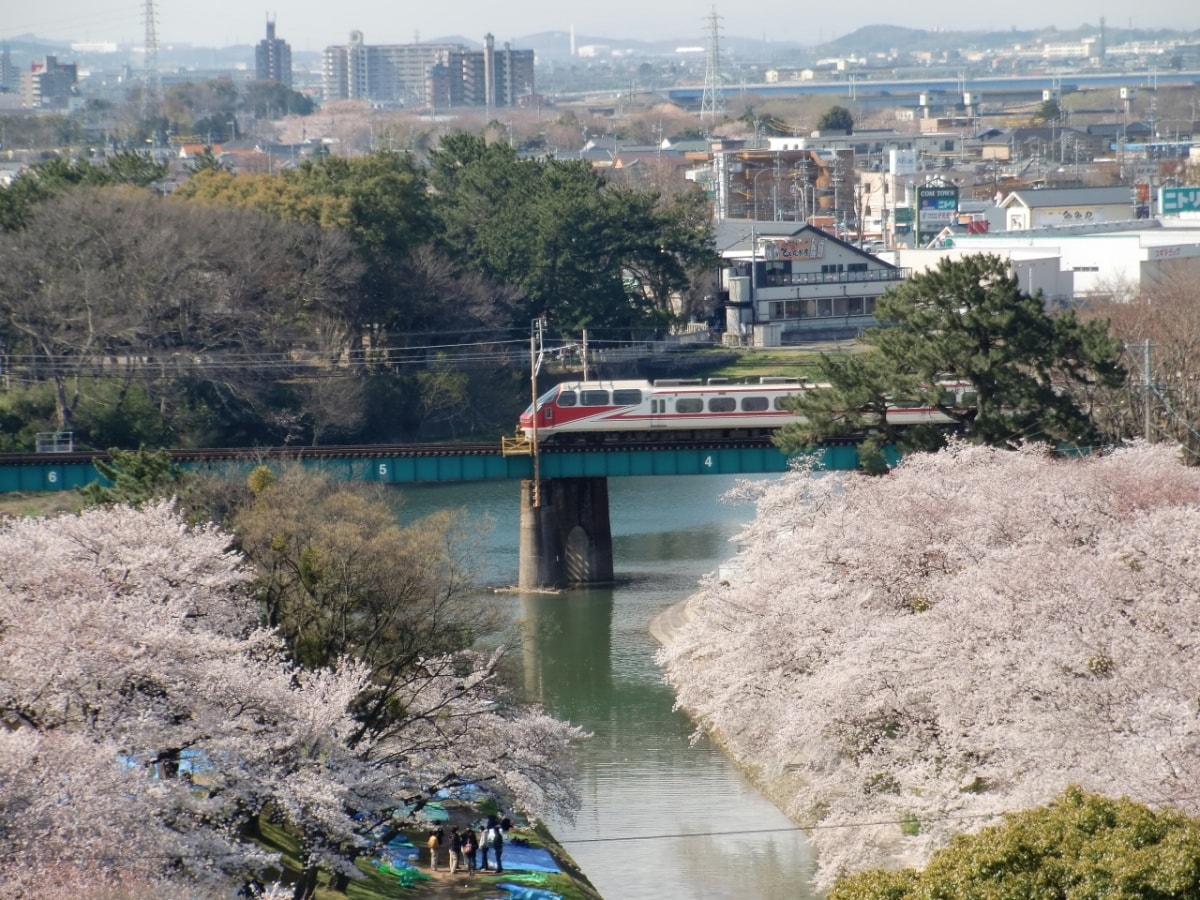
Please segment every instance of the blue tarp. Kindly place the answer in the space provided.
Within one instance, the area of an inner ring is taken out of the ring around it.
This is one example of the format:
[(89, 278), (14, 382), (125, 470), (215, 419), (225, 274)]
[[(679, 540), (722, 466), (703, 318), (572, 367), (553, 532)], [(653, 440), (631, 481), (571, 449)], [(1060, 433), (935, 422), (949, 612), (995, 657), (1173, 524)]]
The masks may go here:
[(387, 861), (397, 866), (409, 865), (409, 857), (418, 855), (418, 849), (401, 835), (378, 849), (379, 855)]
[(503, 847), (502, 854), (502, 862), (505, 870), (534, 871), (557, 873), (561, 870), (549, 852), (542, 848), (522, 845), (514, 842), (506, 842)]
[(509, 893), (511, 900), (564, 900), (561, 895), (545, 890), (509, 883), (501, 883), (497, 886)]

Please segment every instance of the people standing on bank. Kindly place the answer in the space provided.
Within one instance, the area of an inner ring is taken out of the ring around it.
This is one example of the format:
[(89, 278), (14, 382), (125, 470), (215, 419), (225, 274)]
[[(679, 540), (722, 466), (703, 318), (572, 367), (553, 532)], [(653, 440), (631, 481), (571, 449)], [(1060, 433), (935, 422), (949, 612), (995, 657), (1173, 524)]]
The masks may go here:
[(473, 829), (468, 825), (461, 837), (462, 851), (465, 861), (468, 874), (474, 874), (477, 866), (476, 854), (478, 849), (478, 839)]
[(462, 840), (457, 827), (453, 827), (451, 831), (449, 839), (448, 862), (448, 871), (453, 876), (456, 872), (460, 864), (461, 856), (463, 851)]
[(439, 851), (443, 832), (442, 829), (437, 829), (430, 834), (427, 843), (430, 855), (430, 865), (431, 871), (436, 871)]
[(481, 845), (483, 857), (483, 868), (487, 868), (487, 854), (489, 849), (493, 852), (495, 860), (495, 869), (497, 873), (503, 873), (502, 856), (504, 839), (503, 834), (503, 825), (500, 819), (495, 815), (489, 815), (487, 820), (481, 841)]
[[(494, 815), (490, 815), (487, 819), (480, 838), (481, 865), (480, 870), (488, 870), (488, 854), (490, 849), (494, 849), (496, 839), (500, 831), (498, 818)], [(499, 868), (499, 859), (497, 859), (497, 868)]]

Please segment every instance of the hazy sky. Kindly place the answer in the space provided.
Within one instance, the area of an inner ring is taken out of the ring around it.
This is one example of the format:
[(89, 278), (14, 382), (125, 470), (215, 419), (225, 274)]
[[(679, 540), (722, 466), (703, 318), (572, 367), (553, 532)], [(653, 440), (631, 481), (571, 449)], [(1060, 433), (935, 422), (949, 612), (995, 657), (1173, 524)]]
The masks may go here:
[[(588, 38), (671, 39), (683, 44), (701, 44), (714, 5), (670, 0), (559, 0), (519, 0), (500, 4), (494, 0), (470, 0), (390, 3), (379, 0), (273, 0), (270, 7), (236, 0), (156, 0), (159, 46), (181, 43), (216, 47), (261, 41), (268, 12), (277, 20), (277, 36), (290, 42), (294, 50), (321, 50), (327, 45), (345, 43), (350, 30), (362, 30), (367, 44), (406, 43), (454, 35), (480, 40), (489, 31), (501, 42), (544, 31), (575, 29), (579, 44)], [(1185, 0), (1147, 0), (1106, 10), (1089, 0), (1061, 0), (1052, 4), (1030, 0), (988, 3), (922, 3), (903, 6), (880, 0), (860, 0), (847, 7), (843, 16), (828, 15), (833, 6), (772, 3), (748, 6), (726, 2), (716, 4), (722, 35), (815, 43), (843, 35), (870, 23), (953, 30), (1032, 28), (1053, 25), (1063, 30), (1087, 23), (1096, 25), (1103, 14), (1111, 27), (1200, 29), (1200, 12)], [(54, 0), (43, 5), (32, 0), (0, 0), (0, 40), (28, 33), (51, 39), (140, 44), (144, 33), (143, 3), (132, 0)], [(741, 16), (752, 8), (754, 17)]]

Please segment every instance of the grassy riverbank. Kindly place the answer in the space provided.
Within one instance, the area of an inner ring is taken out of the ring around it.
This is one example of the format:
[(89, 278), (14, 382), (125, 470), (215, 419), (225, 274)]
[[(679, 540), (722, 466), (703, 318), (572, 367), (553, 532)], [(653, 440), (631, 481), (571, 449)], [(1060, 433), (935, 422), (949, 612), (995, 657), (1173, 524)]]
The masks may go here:
[[(600, 896), (574, 861), (542, 824), (530, 826), (517, 825), (509, 834), (507, 841), (545, 849), (561, 868), (561, 873), (523, 873), (512, 869), (500, 874), (492, 872), (469, 875), (461, 870), (453, 876), (447, 871), (445, 851), (441, 854), (439, 869), (431, 873), (426, 845), (427, 831), (408, 830), (403, 833), (417, 849), (417, 869), (403, 878), (380, 868), (371, 857), (365, 857), (357, 864), (364, 877), (351, 882), (344, 891), (334, 887), (327, 872), (319, 876), (315, 900), (411, 900), (416, 897), (432, 900), (480, 900), (502, 896), (501, 882), (516, 883), (558, 894), (566, 900), (601, 900)], [(285, 883), (294, 883), (300, 876), (299, 843), (293, 835), (264, 819), (260, 824), (260, 843), (281, 855), (284, 870), (272, 874)], [(446, 807), (450, 817), (443, 827), (464, 827), (484, 815), (480, 808), (461, 805)]]

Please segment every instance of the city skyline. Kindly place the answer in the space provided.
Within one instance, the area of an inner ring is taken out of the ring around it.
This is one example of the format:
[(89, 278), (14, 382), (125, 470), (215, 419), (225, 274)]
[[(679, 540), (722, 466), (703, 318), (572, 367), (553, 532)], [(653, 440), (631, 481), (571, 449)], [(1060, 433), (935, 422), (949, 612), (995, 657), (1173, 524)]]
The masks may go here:
[[(754, 18), (735, 15), (743, 9), (732, 4), (694, 4), (670, 0), (650, 8), (633, 0), (613, 0), (607, 3), (526, 3), (517, 8), (502, 8), (484, 0), (464, 0), (443, 6), (434, 5), (399, 14), (374, 0), (345, 0), (337, 4), (299, 0), (255, 12), (235, 0), (211, 0), (206, 4), (171, 5), (158, 0), (156, 11), (156, 32), (160, 48), (175, 44), (217, 48), (239, 44), (256, 44), (264, 36), (268, 17), (276, 21), (277, 36), (299, 51), (322, 51), (326, 46), (345, 43), (350, 31), (361, 31), (370, 44), (401, 44), (459, 36), (478, 41), (489, 32), (501, 43), (544, 32), (574, 30), (580, 44), (591, 38), (638, 41), (674, 40), (683, 45), (703, 45), (712, 11), (717, 11), (723, 36), (811, 44), (832, 40), (868, 25), (890, 25), (951, 31), (985, 31), (1030, 30), (1051, 27), (1066, 31), (1087, 24), (1098, 28), (1100, 16), (1106, 16), (1109, 29), (1200, 29), (1200, 18), (1173, 0), (1148, 0), (1138, 5), (1137, 16), (1115, 15), (1084, 0), (1072, 0), (1054, 5), (1052, 21), (1047, 21), (1045, 4), (1015, 0), (1002, 8), (973, 6), (916, 8), (898, 13), (894, 4), (865, 0), (836, 21), (814, 22), (812, 15), (774, 15), (776, 7), (764, 6)], [(110, 43), (140, 46), (145, 32), (144, 5), (135, 1), (113, 6), (82, 0), (62, 0), (49, 9), (30, 6), (5, 12), (0, 41), (27, 34), (55, 41)]]

